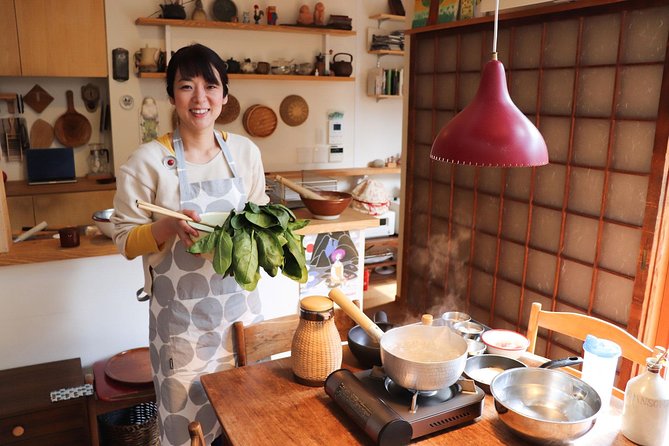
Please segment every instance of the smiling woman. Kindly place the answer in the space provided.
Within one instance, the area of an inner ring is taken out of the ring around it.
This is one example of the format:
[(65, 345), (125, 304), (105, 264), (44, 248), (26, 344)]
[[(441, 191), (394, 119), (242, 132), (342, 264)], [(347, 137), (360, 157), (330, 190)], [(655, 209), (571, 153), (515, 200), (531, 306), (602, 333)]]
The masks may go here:
[(201, 423), (208, 444), (221, 433), (220, 428), (199, 382), (199, 376), (235, 363), (233, 353), (227, 348), (232, 342), (223, 338), (234, 321), (250, 323), (261, 317), (262, 308), (257, 290), (245, 291), (232, 278), (217, 275), (212, 262), (187, 251), (200, 235), (198, 227), (173, 216), (160, 215), (149, 208), (135, 206), (138, 201), (180, 212), (200, 223), (200, 215), (241, 211), (249, 201), (262, 206), (269, 201), (265, 193), (264, 173), (258, 147), (245, 137), (215, 130), (214, 126), (228, 97), (228, 80), (224, 62), (214, 51), (202, 45), (195, 44), (179, 49), (171, 59), (166, 73), (168, 95), (178, 117), (178, 124), (173, 134), (166, 134), (142, 145), (121, 168), (118, 176), (113, 221), (115, 228), (114, 239), (120, 251), (128, 258), (143, 256), (145, 272), (145, 292), (151, 296), (149, 329), (153, 376), (157, 394), (161, 394), (159, 411), (162, 445), (184, 445), (188, 443), (186, 425), (193, 420)]

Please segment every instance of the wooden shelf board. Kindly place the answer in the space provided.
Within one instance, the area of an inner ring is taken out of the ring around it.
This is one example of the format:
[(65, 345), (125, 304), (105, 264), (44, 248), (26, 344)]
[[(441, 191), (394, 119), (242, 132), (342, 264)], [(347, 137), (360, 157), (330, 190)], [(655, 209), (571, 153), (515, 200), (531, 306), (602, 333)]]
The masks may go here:
[(265, 175), (271, 177), (277, 174), (287, 178), (301, 178), (312, 175), (338, 177), (359, 176), (384, 174), (388, 175), (401, 173), (401, 167), (384, 167), (378, 168), (366, 167), (360, 168), (350, 167), (352, 168), (328, 169), (301, 170), (299, 171), (284, 171), (266, 172)]
[(386, 13), (380, 13), (382, 14), (378, 14), (370, 16), (369, 15), (369, 19), (381, 21), (391, 21), (404, 22), (406, 18), (406, 16), (390, 14)]
[(307, 34), (342, 36), (353, 36), (357, 33), (352, 30), (343, 30), (330, 28), (316, 27), (309, 27), (286, 25), (266, 25), (215, 21), (211, 20), (205, 21), (181, 20), (145, 17), (141, 17), (135, 20), (135, 25), (150, 26), (167, 26), (197, 28), (206, 28), (273, 32), (284, 32)]
[(52, 194), (97, 191), (112, 190), (116, 189), (116, 183), (100, 184), (94, 180), (83, 177), (79, 177), (77, 183), (48, 184), (42, 185), (28, 185), (26, 180), (14, 181), (9, 181), (5, 184), (7, 197), (24, 196)]
[(368, 50), (368, 53), (380, 56), (391, 55), (404, 56), (406, 51), (402, 50)]
[[(277, 75), (269, 74), (265, 75), (259, 74), (243, 74), (231, 73), (227, 75), (230, 79), (241, 80), (269, 80), (292, 81), (309, 81), (332, 82), (354, 82), (356, 77), (321, 76), (295, 75)], [(137, 74), (139, 78), (154, 79), (163, 79), (166, 77), (166, 73), (162, 72), (141, 72)]]
[(370, 97), (376, 98), (377, 100), (384, 99), (398, 99), (403, 97), (403, 95), (367, 95)]

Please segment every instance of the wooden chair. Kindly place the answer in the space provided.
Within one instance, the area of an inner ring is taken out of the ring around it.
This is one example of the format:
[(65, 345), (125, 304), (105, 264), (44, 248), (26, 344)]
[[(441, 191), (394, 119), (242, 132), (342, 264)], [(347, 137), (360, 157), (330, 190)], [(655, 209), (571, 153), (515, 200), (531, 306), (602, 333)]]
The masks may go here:
[[(241, 367), (267, 358), (275, 354), (290, 351), (293, 337), (299, 322), (299, 315), (290, 315), (264, 321), (246, 326), (240, 321), (233, 323), (233, 348), (237, 355), (237, 366)], [(348, 330), (356, 324), (340, 309), (335, 309), (335, 322), (342, 341), (346, 341)], [(359, 300), (353, 300), (355, 304), (360, 307)]]
[[(532, 303), (528, 326), (527, 337), (530, 342), (528, 351), (534, 354), (539, 326), (583, 341), (589, 333), (598, 338), (607, 339), (617, 343), (622, 351), (622, 356), (638, 364), (645, 364), (648, 357), (652, 356), (653, 350), (623, 329), (613, 324), (594, 317), (582, 314), (566, 312), (554, 312), (542, 310), (539, 302)], [(620, 399), (624, 396), (624, 391), (614, 387), (613, 394)], [(570, 370), (579, 374), (576, 369)]]
[(200, 424), (198, 421), (194, 421), (188, 424), (188, 429), (191, 441), (190, 446), (206, 446), (206, 445), (202, 429)]

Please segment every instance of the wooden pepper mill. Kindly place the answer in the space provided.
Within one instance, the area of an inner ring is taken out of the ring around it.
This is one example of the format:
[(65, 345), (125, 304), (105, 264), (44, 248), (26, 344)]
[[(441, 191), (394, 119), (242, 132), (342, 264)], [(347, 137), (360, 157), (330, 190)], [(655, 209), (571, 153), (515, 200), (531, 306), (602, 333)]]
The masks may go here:
[(296, 382), (313, 387), (322, 386), (330, 373), (341, 368), (342, 358), (341, 339), (334, 322), (334, 311), (333, 302), (325, 296), (310, 296), (300, 300), (300, 320), (292, 341), (291, 355), (293, 363), (293, 372)]

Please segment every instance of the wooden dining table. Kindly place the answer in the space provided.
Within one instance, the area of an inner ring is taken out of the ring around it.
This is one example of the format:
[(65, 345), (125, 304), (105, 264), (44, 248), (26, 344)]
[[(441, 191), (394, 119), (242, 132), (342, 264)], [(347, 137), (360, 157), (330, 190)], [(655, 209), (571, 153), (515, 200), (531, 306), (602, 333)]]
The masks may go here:
[[(309, 387), (296, 383), (292, 374), (291, 357), (278, 359), (205, 375), (201, 377), (202, 384), (214, 409), (229, 444), (236, 446), (255, 445), (312, 445), (323, 446), (332, 444), (353, 445), (374, 445), (373, 441), (326, 393), (323, 387)], [(482, 415), (472, 422), (415, 439), (410, 444), (428, 445), (487, 446), (495, 445), (516, 446), (528, 445), (528, 441), (513, 434), (497, 416), (492, 396), (486, 394)], [(592, 430), (571, 444), (579, 446), (635, 445), (620, 433), (622, 401), (613, 396), (609, 411), (599, 415)], [(361, 370), (357, 362), (345, 345), (343, 367), (355, 372)], [(530, 365), (541, 363), (541, 358), (528, 353), (519, 359)]]

